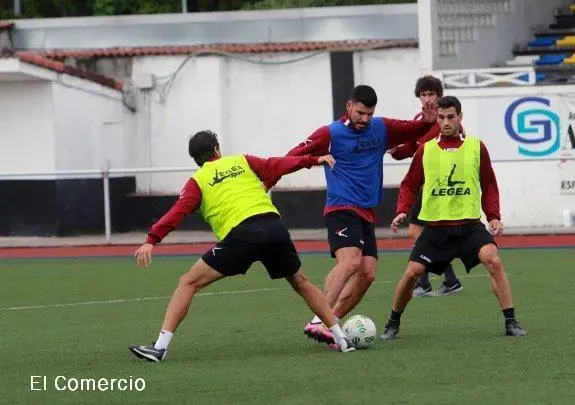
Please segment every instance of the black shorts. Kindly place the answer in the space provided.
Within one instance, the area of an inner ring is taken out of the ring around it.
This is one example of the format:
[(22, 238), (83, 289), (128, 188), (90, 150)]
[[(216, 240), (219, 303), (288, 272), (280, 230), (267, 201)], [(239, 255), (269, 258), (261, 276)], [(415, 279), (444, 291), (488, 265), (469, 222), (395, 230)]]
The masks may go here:
[(362, 250), (362, 256), (371, 256), (378, 259), (377, 244), (375, 234), (375, 226), (372, 222), (367, 221), (354, 212), (346, 210), (340, 210), (328, 213), (324, 218), (328, 234), (328, 240), (331, 252), (331, 256), (335, 258), (335, 253), (338, 249), (346, 247), (356, 247)]
[(411, 208), (409, 215), (409, 223), (421, 226), (425, 226), (425, 221), (419, 220), (418, 216), (421, 210), (422, 204), (422, 192), (420, 191), (414, 203)]
[(232, 276), (240, 274), (245, 274), (254, 262), (260, 261), (264, 265), (271, 279), (284, 278), (294, 275), (302, 266), (296, 249), (286, 226), (280, 218), (274, 214), (255, 216), (247, 219), (232, 229), (226, 237), (202, 256), (203, 261), (220, 273), (226, 276)]
[(417, 262), (426, 266), (426, 270), (438, 275), (442, 274), (447, 265), (455, 258), (460, 258), (465, 266), (468, 273), (474, 267), (480, 263), (478, 255), (480, 248), (488, 244), (492, 243), (496, 245), (494, 238), (488, 231), (483, 223), (478, 222), (457, 226), (425, 226), (419, 237), (416, 241), (411, 251), (409, 260)]

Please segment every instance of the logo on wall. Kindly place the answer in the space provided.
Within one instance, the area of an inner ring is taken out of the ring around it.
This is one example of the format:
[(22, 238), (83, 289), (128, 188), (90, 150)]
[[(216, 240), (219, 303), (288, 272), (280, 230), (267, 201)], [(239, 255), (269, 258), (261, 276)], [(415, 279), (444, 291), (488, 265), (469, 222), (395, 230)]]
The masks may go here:
[(520, 144), (518, 150), (521, 155), (532, 157), (537, 157), (546, 156), (558, 151), (561, 146), (560, 125), (559, 116), (551, 108), (551, 103), (549, 99), (538, 97), (526, 97), (517, 100), (510, 104), (505, 114), (505, 125), (508, 135)]

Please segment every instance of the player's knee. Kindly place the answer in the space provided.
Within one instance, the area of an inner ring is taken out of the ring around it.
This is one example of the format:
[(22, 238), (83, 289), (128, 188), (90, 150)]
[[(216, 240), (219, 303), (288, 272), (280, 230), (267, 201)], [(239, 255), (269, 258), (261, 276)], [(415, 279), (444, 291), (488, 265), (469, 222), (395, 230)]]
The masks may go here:
[(354, 273), (359, 271), (361, 268), (362, 260), (362, 256), (363, 255), (359, 254), (358, 255), (354, 255), (347, 258), (346, 258), (344, 262), (346, 267), (350, 273)]
[(502, 266), (500, 258), (497, 254), (493, 254), (486, 257), (483, 262), (484, 264), (487, 268), (490, 273), (497, 273), (502, 271)]
[(197, 278), (193, 277), (192, 277), (188, 274), (183, 274), (179, 279), (179, 286), (184, 286), (182, 287), (190, 288), (196, 291), (200, 288)]
[(376, 269), (367, 269), (363, 268), (361, 272), (359, 274), (363, 281), (367, 284), (371, 284), (375, 281), (376, 275)]
[(405, 273), (405, 277), (406, 277), (411, 281), (412, 281), (416, 282), (423, 274), (425, 270), (425, 267), (421, 265), (412, 265), (410, 264), (406, 270)]

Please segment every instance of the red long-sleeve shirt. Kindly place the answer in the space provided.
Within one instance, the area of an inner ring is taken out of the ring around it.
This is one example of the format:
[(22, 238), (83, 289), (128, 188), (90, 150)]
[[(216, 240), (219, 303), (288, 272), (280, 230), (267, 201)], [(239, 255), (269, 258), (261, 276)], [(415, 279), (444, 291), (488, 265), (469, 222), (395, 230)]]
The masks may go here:
[[(186, 216), (199, 208), (202, 201), (202, 194), (198, 184), (193, 178), (190, 178), (184, 187), (178, 199), (169, 211), (150, 228), (147, 238), (146, 243), (155, 244), (159, 243), (166, 235), (179, 226), (181, 222)], [(250, 167), (260, 179), (264, 182), (293, 172), (303, 168), (310, 168), (318, 164), (318, 158), (308, 154), (303, 156), (277, 157), (265, 159), (249, 155), (245, 155), (247, 161)]]
[(414, 141), (408, 142), (397, 146), (391, 155), (395, 160), (403, 160), (412, 157), (417, 151), (420, 145), (425, 143), (430, 140), (434, 139), (438, 137), (440, 133), (440, 126), (436, 123), (424, 136)]
[[(480, 142), (480, 180), (482, 195), (481, 200), (482, 208), (486, 216), (488, 221), (495, 219), (501, 220), (499, 194), (497, 182), (493, 169), (488, 151), (483, 142)], [(396, 213), (408, 213), (419, 192), (424, 182), (423, 154), (424, 143), (418, 149), (414, 156), (409, 169), (400, 187)], [(440, 136), (438, 144), (442, 149), (455, 148), (459, 148), (463, 142), (461, 137), (450, 137)], [(469, 221), (440, 221), (438, 222), (431, 222), (427, 225), (453, 225)]]
[[(387, 132), (387, 149), (390, 149), (410, 141), (414, 141), (426, 134), (434, 124), (418, 120), (407, 121), (381, 117), (371, 119), (383, 119)], [(288, 152), (286, 156), (299, 156), (307, 154), (318, 156), (329, 154), (331, 139), (329, 126), (322, 126), (315, 131), (303, 142), (299, 144)], [(326, 206), (324, 210), (324, 215), (330, 212), (341, 210), (351, 210), (367, 221), (374, 223), (376, 222), (375, 208), (364, 208), (353, 206)], [(277, 177), (264, 183), (267, 189), (272, 188), (281, 177)], [(347, 117), (343, 116), (340, 121), (345, 122)]]

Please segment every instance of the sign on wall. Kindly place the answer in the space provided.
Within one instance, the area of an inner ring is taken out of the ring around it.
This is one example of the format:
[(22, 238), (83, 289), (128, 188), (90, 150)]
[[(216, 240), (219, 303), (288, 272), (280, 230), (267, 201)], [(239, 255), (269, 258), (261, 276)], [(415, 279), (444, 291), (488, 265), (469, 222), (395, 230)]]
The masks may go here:
[(463, 111), (463, 123), (469, 133), (483, 138), (488, 146), (492, 160), (527, 160), (556, 158), (575, 157), (575, 92), (567, 95), (554, 93), (546, 95), (510, 96), (491, 95), (487, 97), (462, 97)]

